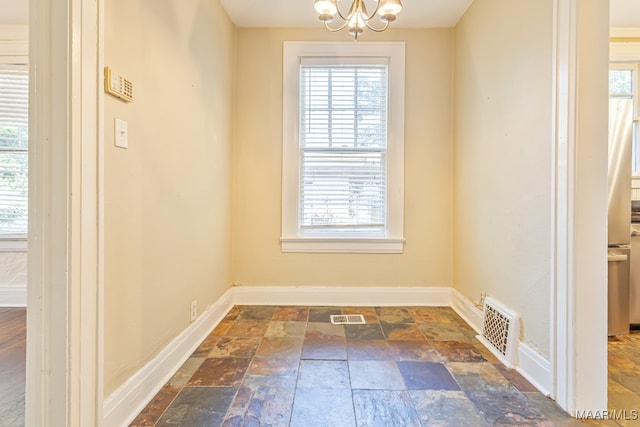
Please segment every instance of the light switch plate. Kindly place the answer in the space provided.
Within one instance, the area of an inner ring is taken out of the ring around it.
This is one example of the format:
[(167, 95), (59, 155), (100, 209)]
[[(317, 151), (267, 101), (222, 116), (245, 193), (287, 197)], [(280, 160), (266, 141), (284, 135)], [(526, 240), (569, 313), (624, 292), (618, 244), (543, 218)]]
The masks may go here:
[(126, 121), (116, 118), (115, 118), (114, 122), (114, 126), (115, 146), (123, 148), (128, 148), (128, 126)]

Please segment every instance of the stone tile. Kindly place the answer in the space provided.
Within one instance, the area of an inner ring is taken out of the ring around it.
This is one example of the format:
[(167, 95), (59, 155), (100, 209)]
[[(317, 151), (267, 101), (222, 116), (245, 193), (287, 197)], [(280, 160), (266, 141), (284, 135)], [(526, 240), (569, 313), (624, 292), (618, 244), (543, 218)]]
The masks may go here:
[(299, 321), (271, 321), (267, 330), (265, 337), (304, 337), (306, 330), (306, 323)]
[(262, 357), (281, 358), (300, 358), (302, 349), (303, 339), (302, 337), (264, 337), (256, 352), (256, 356)]
[(537, 392), (537, 389), (527, 380), (518, 372), (514, 369), (507, 369), (504, 365), (500, 364), (494, 364), (495, 368), (513, 385), (521, 392)]
[(213, 346), (208, 355), (209, 358), (222, 358), (226, 357), (247, 358), (253, 357), (257, 348), (261, 341), (261, 339), (257, 337), (226, 337), (221, 337), (217, 344)]
[(471, 390), (475, 390), (485, 388), (493, 389), (498, 388), (508, 388), (510, 383), (498, 370), (495, 365), (488, 363), (447, 363), (447, 367), (460, 386), (464, 391)]
[(405, 323), (381, 323), (383, 331), (387, 339), (391, 341), (399, 340), (406, 341), (427, 341), (417, 325)]
[(464, 390), (466, 394), (490, 425), (501, 426), (521, 426), (534, 425), (539, 426), (552, 427), (551, 422), (547, 420), (542, 412), (528, 399), (513, 386), (507, 387), (483, 387), (475, 389)]
[(353, 403), (355, 410), (357, 425), (371, 427), (388, 427), (393, 426), (412, 427), (420, 427), (420, 420), (414, 408), (409, 394), (405, 391), (379, 390), (353, 390)]
[(385, 337), (382, 331), (380, 324), (376, 323), (372, 324), (344, 325), (345, 333), (347, 340), (383, 340)]
[(376, 307), (375, 309), (378, 317), (381, 323), (389, 323), (393, 324), (404, 323), (415, 323), (415, 321), (409, 312), (406, 308), (398, 307)]
[(351, 390), (339, 390), (313, 389), (297, 388), (295, 396), (290, 427), (355, 427), (356, 425), (351, 393)]
[(215, 336), (212, 332), (209, 336), (208, 335), (193, 353), (192, 353), (191, 357), (207, 357), (212, 348), (219, 342), (220, 338), (219, 336)]
[(307, 322), (309, 315), (309, 307), (277, 307), (272, 317), (272, 320), (277, 321)]
[(187, 385), (192, 386), (203, 386), (232, 387), (240, 385), (251, 359), (245, 358), (214, 358), (210, 359), (206, 359), (188, 382)]
[(440, 363), (408, 361), (396, 363), (404, 379), (404, 382), (408, 390), (428, 390), (432, 389), (436, 390), (455, 391), (460, 389), (458, 385), (445, 366)]
[(502, 362), (488, 349), (483, 344), (478, 341), (474, 339), (472, 343), (475, 349), (485, 358), (487, 362), (494, 364), (501, 364)]
[(437, 341), (461, 341), (465, 342), (469, 341), (469, 337), (454, 323), (423, 323), (418, 326), (428, 340)]
[(202, 364), (205, 359), (201, 358), (191, 357), (183, 364), (168, 382), (167, 385), (174, 387), (181, 387), (185, 385), (191, 377), (199, 368)]
[(331, 321), (330, 315), (338, 315), (342, 314), (341, 308), (336, 307), (310, 307), (309, 313), (308, 322), (321, 323), (330, 323)]
[(297, 378), (299, 361), (298, 359), (278, 359), (254, 357), (250, 364), (242, 384), (245, 386), (279, 388), (291, 388), (295, 387)]
[(442, 307), (409, 307), (408, 310), (411, 315), (416, 323), (448, 323), (452, 322), (452, 317), (450, 312), (446, 308)]
[(263, 337), (265, 334), (269, 326), (270, 321), (260, 320), (236, 320), (233, 324), (225, 333), (226, 336), (253, 337)]
[(233, 306), (229, 311), (226, 315), (225, 314), (224, 320), (235, 321), (242, 312), (244, 308), (245, 307), (239, 306)]
[(130, 425), (133, 426), (154, 426), (161, 416), (169, 406), (181, 390), (181, 387), (164, 386), (133, 421)]
[(412, 390), (408, 392), (411, 398), (419, 418), (423, 426), (454, 427), (475, 427), (488, 426), (485, 421), (475, 408), (473, 404), (462, 391), (422, 390)]
[(438, 353), (433, 348), (430, 343), (423, 341), (407, 341), (400, 340), (396, 341), (388, 341), (389, 348), (396, 361), (422, 361), (439, 362), (443, 360)]
[(394, 360), (394, 357), (386, 341), (384, 340), (349, 340), (347, 343), (347, 352), (349, 360)]
[(486, 361), (483, 355), (477, 350), (473, 344), (465, 342), (439, 341), (433, 341), (432, 344), (433, 347), (445, 361), (454, 362), (482, 362)]
[(344, 325), (335, 325), (328, 323), (312, 322), (308, 322), (306, 330), (305, 338), (315, 339), (330, 338), (344, 338), (346, 337)]
[(346, 340), (342, 338), (309, 339), (305, 338), (303, 345), (301, 357), (304, 359), (343, 360), (347, 360)]
[(279, 388), (253, 387), (242, 387), (238, 391), (234, 400), (221, 427), (267, 426), (276, 427), (288, 427), (294, 399), (295, 390), (292, 388), (285, 389)]
[(243, 309), (238, 318), (240, 320), (265, 320), (270, 321), (277, 307), (271, 306), (248, 306)]
[(232, 320), (222, 320), (214, 329), (211, 333), (210, 335), (217, 336), (222, 336), (226, 334), (226, 333), (229, 329), (236, 322)]
[(339, 315), (343, 312), (340, 307), (323, 307), (313, 306), (309, 308), (308, 321), (310, 323), (331, 323), (331, 315)]
[(348, 361), (352, 389), (364, 389), (371, 390), (375, 389), (380, 390), (407, 390), (402, 376), (395, 362), (391, 361), (352, 361)]
[(560, 427), (575, 427), (584, 426), (583, 422), (572, 417), (566, 413), (551, 399), (538, 392), (527, 392), (523, 394), (535, 405), (535, 407), (545, 414), (546, 418), (555, 426)]
[(346, 361), (310, 360), (302, 360), (300, 363), (297, 386), (299, 388), (334, 389), (351, 389), (348, 365)]
[(343, 307), (341, 310), (343, 315), (351, 315), (360, 314), (364, 317), (366, 324), (375, 323), (379, 323), (379, 318), (378, 320), (377, 314), (374, 308), (370, 307)]
[(230, 387), (184, 387), (167, 409), (155, 426), (161, 427), (166, 426), (220, 426), (229, 407), (238, 389)]

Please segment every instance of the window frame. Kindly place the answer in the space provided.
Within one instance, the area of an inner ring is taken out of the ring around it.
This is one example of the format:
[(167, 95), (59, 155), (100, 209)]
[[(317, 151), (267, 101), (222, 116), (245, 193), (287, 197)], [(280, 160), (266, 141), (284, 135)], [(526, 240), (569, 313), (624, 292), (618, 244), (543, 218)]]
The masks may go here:
[[(340, 253), (402, 253), (404, 249), (404, 146), (405, 42), (283, 42), (283, 113), (282, 224), (281, 247), (283, 252)], [(300, 112), (299, 99), (300, 65), (303, 58), (327, 58), (327, 62), (335, 64), (340, 58), (380, 58), (388, 64), (388, 113), (387, 124), (388, 128), (387, 165), (387, 197), (386, 228), (383, 236), (355, 236), (348, 234), (326, 236), (305, 236), (299, 230), (299, 178), (300, 174), (299, 141)]]
[[(0, 65), (25, 65), (29, 68), (28, 45), (28, 28), (25, 26), (6, 26), (0, 25)], [(12, 234), (0, 234), (0, 253), (5, 252), (27, 252), (28, 233)]]

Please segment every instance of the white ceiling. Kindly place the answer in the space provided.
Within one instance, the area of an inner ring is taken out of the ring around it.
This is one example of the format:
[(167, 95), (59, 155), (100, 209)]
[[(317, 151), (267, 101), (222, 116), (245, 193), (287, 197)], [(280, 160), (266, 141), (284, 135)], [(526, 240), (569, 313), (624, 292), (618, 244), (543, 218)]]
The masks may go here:
[[(313, 8), (313, 0), (220, 0), (233, 22), (237, 25), (243, 27), (317, 27), (321, 25)], [(404, 9), (393, 24), (394, 27), (425, 28), (453, 27), (474, 0), (403, 0)], [(610, 0), (611, 7), (610, 22), (612, 27), (640, 27), (640, 0)], [(346, 12), (352, 0), (338, 0), (342, 10)], [(367, 0), (368, 4), (373, 4), (372, 0)]]
[[(234, 23), (240, 26), (257, 27), (272, 26), (295, 27), (317, 27), (319, 23), (313, 9), (313, 0), (220, 0)], [(474, 0), (404, 0), (404, 9), (393, 26), (399, 27), (453, 27)], [(610, 0), (611, 4), (610, 22), (612, 27), (640, 27), (640, 0)], [(0, 24), (28, 24), (28, 0), (0, 0)], [(349, 0), (339, 0), (344, 3)]]
[[(222, 4), (235, 24), (242, 27), (320, 27), (321, 25), (313, 8), (313, 0), (221, 0)], [(434, 28), (454, 26), (473, 0), (404, 0), (403, 5), (403, 11), (398, 15), (398, 19), (393, 23), (394, 27), (422, 28), (427, 27)], [(351, 4), (351, 0), (340, 0), (338, 5), (345, 14)], [(372, 0), (367, 0), (366, 4), (372, 12), (373, 4)]]

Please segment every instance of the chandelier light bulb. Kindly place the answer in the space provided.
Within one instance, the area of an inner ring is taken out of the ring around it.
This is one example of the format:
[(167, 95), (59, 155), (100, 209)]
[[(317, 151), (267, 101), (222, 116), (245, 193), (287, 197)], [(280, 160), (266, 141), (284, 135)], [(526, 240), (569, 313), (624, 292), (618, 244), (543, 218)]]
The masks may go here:
[(315, 0), (314, 4), (314, 8), (318, 14), (321, 21), (328, 22), (332, 21), (337, 12), (337, 0)]
[(391, 22), (395, 20), (398, 13), (400, 13), (402, 9), (402, 5), (401, 0), (380, 0), (378, 10), (377, 12), (381, 19), (386, 22)]

